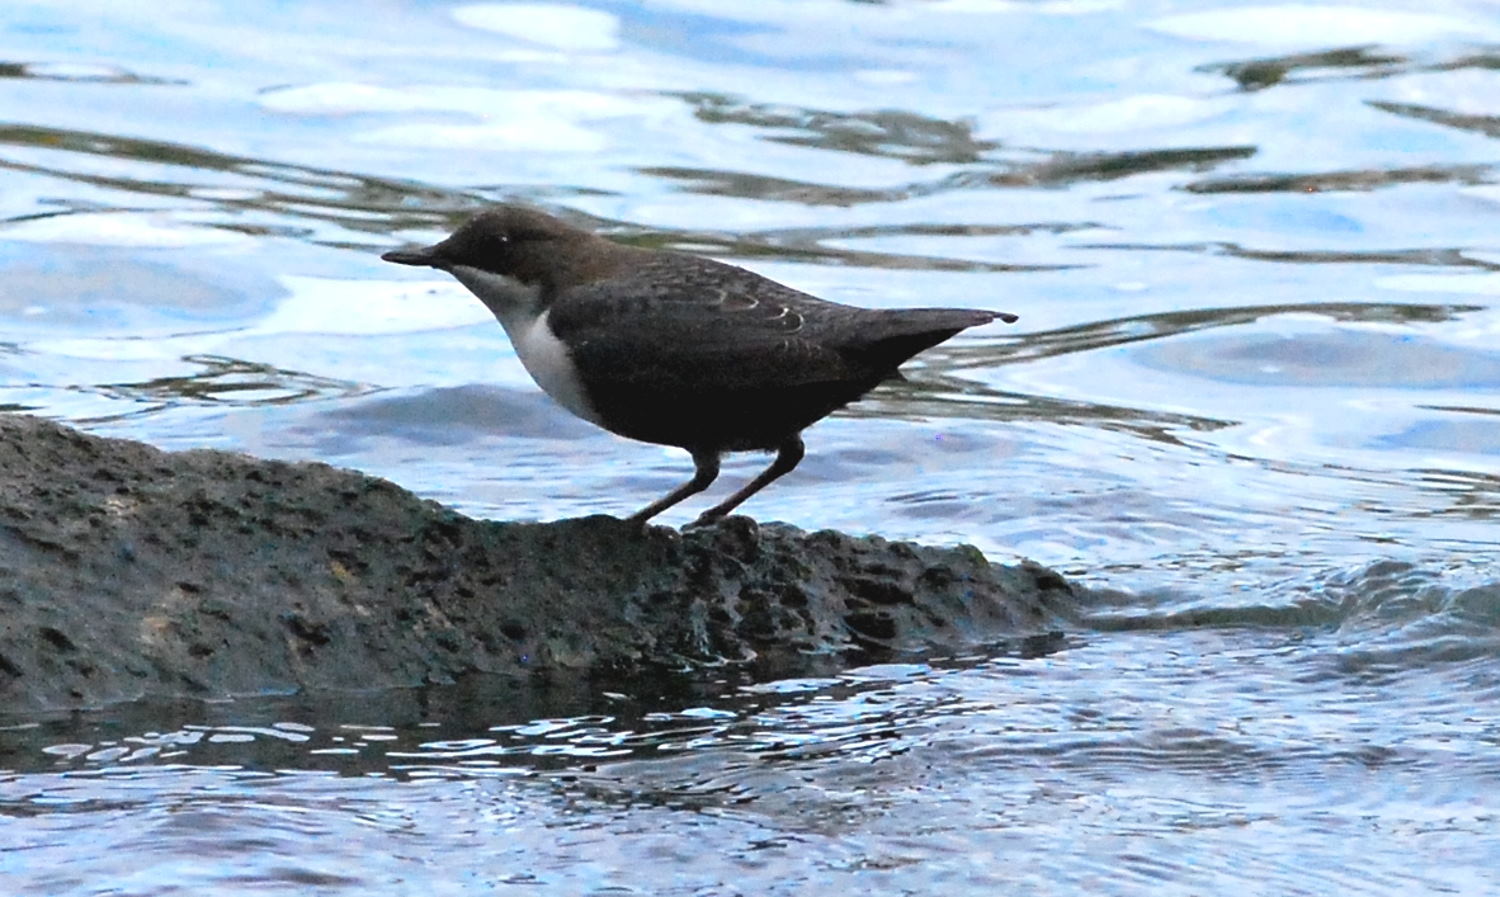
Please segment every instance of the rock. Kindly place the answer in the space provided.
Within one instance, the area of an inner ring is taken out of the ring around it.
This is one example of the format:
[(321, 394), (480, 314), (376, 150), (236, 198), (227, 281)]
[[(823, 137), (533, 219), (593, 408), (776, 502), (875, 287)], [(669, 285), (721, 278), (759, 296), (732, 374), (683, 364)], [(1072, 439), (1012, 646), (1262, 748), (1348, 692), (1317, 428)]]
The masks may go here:
[(1035, 565), (993, 566), (974, 548), (943, 549), (730, 518), (715, 528), (684, 533), (658, 526), (641, 531), (604, 516), (539, 524), (472, 520), (379, 479), (317, 463), (286, 463), (209, 450), (169, 453), (128, 441), (91, 436), (42, 419), (0, 413), (0, 711), (78, 707), (146, 697), (218, 697), (311, 689), (373, 689), (449, 681), (473, 673), (525, 674), (559, 669), (594, 674), (754, 659), (827, 656), (841, 652), (961, 647), (1053, 630), (1073, 614), (1073, 589), (1059, 574)]

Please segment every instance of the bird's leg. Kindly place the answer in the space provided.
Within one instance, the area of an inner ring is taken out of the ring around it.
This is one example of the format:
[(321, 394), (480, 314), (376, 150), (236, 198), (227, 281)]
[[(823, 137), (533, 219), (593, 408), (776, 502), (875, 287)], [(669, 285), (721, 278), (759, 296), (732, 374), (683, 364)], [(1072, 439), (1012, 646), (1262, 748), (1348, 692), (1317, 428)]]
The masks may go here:
[(693, 527), (709, 525), (719, 520), (758, 491), (795, 468), (804, 457), (805, 448), (799, 434), (793, 434), (781, 443), (776, 456), (771, 465), (726, 500), (704, 512), (689, 525)]
[(652, 503), (627, 519), (628, 524), (643, 525), (651, 518), (691, 496), (703, 491), (719, 476), (720, 460), (718, 451), (694, 451), (692, 455), (695, 465), (695, 472), (691, 480), (675, 489), (662, 498)]

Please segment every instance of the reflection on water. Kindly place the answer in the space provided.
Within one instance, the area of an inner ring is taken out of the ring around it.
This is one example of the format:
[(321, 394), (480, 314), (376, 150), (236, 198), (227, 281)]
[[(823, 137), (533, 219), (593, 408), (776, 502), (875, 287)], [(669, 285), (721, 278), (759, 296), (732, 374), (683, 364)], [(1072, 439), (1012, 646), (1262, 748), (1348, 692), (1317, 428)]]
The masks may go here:
[(1475, 306), (1391, 305), (1328, 302), (1313, 304), (1187, 310), (1088, 323), (1044, 333), (1030, 334), (1006, 350), (1003, 359), (978, 360), (977, 366), (988, 366), (1001, 361), (1012, 363), (1145, 341), (1159, 341), (1164, 337), (1220, 328), (1245, 326), (1270, 316), (1303, 313), (1343, 322), (1403, 323), (1448, 321), (1463, 313), (1481, 310)]
[[(1467, 50), (1451, 53), (1440, 51), (1398, 53), (1382, 48), (1364, 46), (1228, 62), (1214, 62), (1200, 67), (1199, 71), (1224, 74), (1237, 82), (1241, 89), (1249, 91), (1335, 79), (1380, 79), (1434, 72), (1455, 72), (1470, 69), (1486, 72), (1500, 68), (1500, 55), (1492, 51), (1475, 52)], [(1397, 104), (1375, 101), (1370, 105), (1399, 114), (1409, 114)], [(1441, 118), (1432, 120), (1448, 123)]]
[[(44, 152), (8, 152), (0, 167), (21, 173), (65, 180), (110, 191), (191, 200), (193, 205), (228, 212), (269, 211), (290, 220), (281, 224), (239, 222), (232, 218), (216, 221), (213, 225), (263, 237), (315, 238), (301, 219), (327, 221), (352, 230), (386, 234), (392, 229), (423, 224), (428, 219), (406, 220), (401, 213), (412, 207), (460, 209), (477, 205), (459, 193), (332, 170), (289, 165), (217, 153), (197, 146), (73, 130), (17, 125), (0, 126), (0, 145)], [(138, 174), (120, 166), (120, 162), (139, 163)], [(50, 214), (87, 210), (80, 207)]]
[(86, 82), (124, 84), (183, 84), (188, 83), (169, 79), (145, 77), (121, 67), (111, 65), (67, 63), (32, 63), (0, 62), (0, 78), (15, 78), (49, 80), (69, 82)]
[(1285, 84), (1330, 78), (1360, 78), (1379, 77), (1401, 73), (1408, 60), (1404, 57), (1375, 50), (1369, 47), (1350, 48), (1222, 63), (1213, 63), (1200, 67), (1200, 71), (1221, 73), (1233, 79), (1244, 90), (1260, 90)]
[[(718, 94), (689, 93), (681, 96), (699, 120), (710, 125), (734, 124), (752, 127), (764, 134), (764, 139), (797, 146), (894, 158), (913, 164), (980, 162), (1001, 145), (998, 141), (977, 139), (972, 123), (935, 118), (904, 110), (891, 109), (849, 113), (748, 102), (735, 97)], [(817, 202), (817, 198), (798, 201)]]
[[(214, 356), (187, 356), (181, 361), (201, 367), (198, 373), (181, 376), (161, 377), (139, 383), (106, 384), (96, 387), (102, 395), (150, 407), (133, 413), (149, 413), (182, 404), (202, 403), (247, 406), (286, 404), (314, 399), (357, 396), (374, 391), (377, 387), (316, 376), (302, 372), (279, 369), (273, 366)], [(104, 420), (80, 421), (80, 423), (98, 423)]]
[[(1446, 110), (1421, 105), (1386, 102), (1372, 102), (1371, 106), (1391, 113), (1461, 129), (1476, 131), (1488, 137), (1500, 137), (1500, 115), (1465, 115)], [(1489, 68), (1500, 68), (1500, 59), (1491, 59)]]
[[(633, 245), (714, 254), (821, 296), (865, 306), (961, 305), (1019, 313), (1020, 324), (967, 331), (809, 434), (809, 459), (750, 509), (763, 519), (981, 547), (1002, 561), (1024, 554), (1106, 587), (1074, 632), (957, 657), (781, 658), (647, 682), (479, 681), (395, 694), (311, 696), (0, 719), (0, 866), (16, 893), (492, 893), (514, 883), (535, 894), (1101, 893), (1494, 893), (1499, 678), (1494, 522), (1500, 517), (1500, 279), (1495, 223), (1499, 18), (1481, 3), (1420, 12), (1381, 6), (1050, 3), (516, 4), (280, 4), (249, 20), (237, 6), (201, 4), (142, 20), (111, 4), (26, 0), (0, 23), (0, 273), (0, 404), (175, 448), (210, 445), (357, 467), (478, 515), (538, 519), (632, 510), (682, 477), (681, 453), (621, 442), (567, 416), (538, 393), (485, 310), (449, 281), (380, 264), (380, 250), (436, 237), (485, 202), (526, 199)], [(764, 461), (730, 458), (729, 477)]]
[(1225, 177), (1205, 179), (1185, 185), (1185, 189), (1198, 193), (1271, 192), (1315, 192), (1383, 189), (1403, 184), (1424, 183), (1481, 184), (1489, 181), (1493, 169), (1482, 165), (1459, 165), (1455, 166), (1424, 166), (1402, 169), (1381, 169), (1323, 172), (1312, 174), (1267, 174), (1245, 173)]

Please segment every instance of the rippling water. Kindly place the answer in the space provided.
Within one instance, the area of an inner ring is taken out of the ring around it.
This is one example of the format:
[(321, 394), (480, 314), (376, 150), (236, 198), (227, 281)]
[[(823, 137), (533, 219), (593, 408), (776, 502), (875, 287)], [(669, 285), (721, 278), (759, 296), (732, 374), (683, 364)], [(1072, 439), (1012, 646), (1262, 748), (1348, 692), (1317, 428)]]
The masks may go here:
[[(215, 446), (361, 468), (479, 516), (538, 519), (633, 510), (687, 475), (682, 453), (618, 441), (570, 418), (537, 393), (487, 312), (454, 284), (379, 263), (380, 250), (437, 236), (482, 203), (523, 198), (634, 243), (706, 252), (835, 300), (871, 306), (974, 305), (1022, 315), (924, 354), (898, 383), (808, 432), (809, 459), (745, 509), (764, 519), (980, 547), (999, 561), (1027, 555), (1104, 588), (1076, 632), (959, 657), (904, 657), (782, 680), (734, 670), (669, 682), (476, 683), (399, 695), (280, 698), (0, 719), (0, 880), (12, 894), (283, 893), (798, 893), (1500, 893), (1500, 528), (1500, 15), (1490, 3), (1230, 4), (1096, 0), (588, 4), (156, 4), (148, 14), (112, 2), (16, 2), (0, 18), (0, 404), (168, 447)], [(764, 462), (752, 456), (726, 464), (726, 481)]]

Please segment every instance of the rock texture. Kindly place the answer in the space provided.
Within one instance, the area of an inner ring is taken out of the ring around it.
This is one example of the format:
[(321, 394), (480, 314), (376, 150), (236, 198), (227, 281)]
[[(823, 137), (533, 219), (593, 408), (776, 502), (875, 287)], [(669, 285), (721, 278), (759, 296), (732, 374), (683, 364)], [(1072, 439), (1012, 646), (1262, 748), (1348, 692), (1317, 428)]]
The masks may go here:
[(658, 526), (642, 532), (608, 516), (531, 525), (469, 519), (381, 480), (319, 464), (266, 461), (218, 451), (167, 453), (133, 442), (95, 437), (37, 418), (0, 414), (0, 712), (185, 694), (215, 697), (304, 689), (371, 689), (447, 681), (473, 672), (522, 673), (563, 668), (598, 673), (747, 659), (772, 653), (822, 655), (853, 649), (957, 647), (1053, 630), (1072, 616), (1073, 588), (1057, 574), (1035, 565), (992, 566), (973, 548), (941, 549), (730, 518), (716, 528), (683, 534)]

